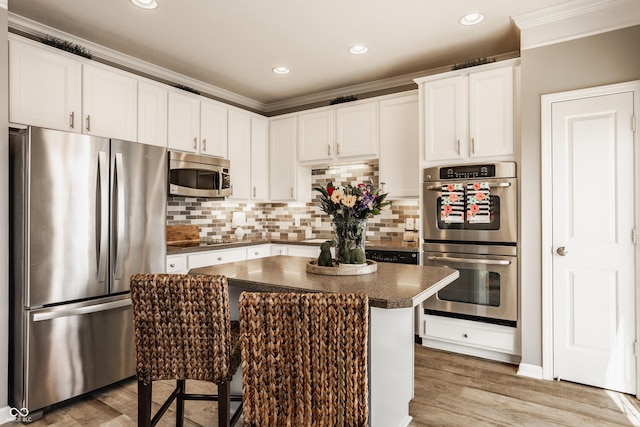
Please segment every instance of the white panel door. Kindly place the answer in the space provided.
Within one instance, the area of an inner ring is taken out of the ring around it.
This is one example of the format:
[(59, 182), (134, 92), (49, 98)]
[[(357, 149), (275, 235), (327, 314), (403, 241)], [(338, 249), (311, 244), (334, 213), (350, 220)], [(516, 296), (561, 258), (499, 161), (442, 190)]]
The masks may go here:
[(633, 394), (636, 390), (636, 363), (633, 350), (636, 335), (635, 320), (635, 248), (633, 241), (635, 195), (634, 182), (634, 155), (632, 121), (634, 107), (633, 92), (623, 93), (552, 103), (553, 212), (553, 251), (554, 377)]
[(322, 111), (298, 115), (298, 160), (301, 162), (331, 160), (334, 155), (334, 141), (335, 137), (334, 122), (334, 110)]
[(145, 81), (138, 81), (138, 142), (165, 147), (167, 147), (167, 117), (168, 91), (166, 86)]
[(251, 199), (255, 201), (267, 201), (269, 198), (269, 122), (267, 118), (254, 115), (251, 119)]
[(200, 107), (200, 153), (206, 155), (219, 157), (227, 159), (228, 154), (228, 115), (227, 108), (224, 104), (212, 101), (201, 100)]

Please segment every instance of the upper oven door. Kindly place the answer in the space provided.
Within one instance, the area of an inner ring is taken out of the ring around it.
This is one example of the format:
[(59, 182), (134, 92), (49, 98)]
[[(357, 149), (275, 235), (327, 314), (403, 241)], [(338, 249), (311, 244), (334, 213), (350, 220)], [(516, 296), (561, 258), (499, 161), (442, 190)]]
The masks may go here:
[(517, 243), (517, 178), (474, 178), (472, 179), (457, 179), (428, 182), (423, 183), (423, 221), (424, 239), (431, 241), (454, 241), (512, 243)]

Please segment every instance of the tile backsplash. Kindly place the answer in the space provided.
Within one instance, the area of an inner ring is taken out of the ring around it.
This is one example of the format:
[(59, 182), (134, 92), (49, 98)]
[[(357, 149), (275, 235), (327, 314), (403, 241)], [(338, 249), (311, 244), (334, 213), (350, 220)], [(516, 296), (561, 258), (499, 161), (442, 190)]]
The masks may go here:
[[(246, 212), (246, 224), (243, 228), (247, 237), (261, 237), (281, 239), (305, 239), (305, 227), (311, 227), (312, 238), (331, 238), (332, 232), (330, 218), (321, 210), (317, 191), (312, 192), (313, 199), (311, 203), (244, 203), (227, 200), (214, 200), (184, 197), (169, 197), (167, 208), (167, 225), (199, 224), (201, 240), (216, 236), (224, 239), (233, 238), (234, 229), (231, 225), (233, 211), (242, 211)], [(401, 240), (405, 227), (405, 220), (412, 217), (418, 225), (419, 208), (418, 199), (392, 200), (390, 209), (368, 220), (367, 235), (368, 240)], [(322, 169), (313, 169), (312, 174), (312, 187), (325, 186), (331, 181), (337, 186), (366, 182), (378, 187), (378, 166), (376, 164), (357, 167), (342, 167)]]

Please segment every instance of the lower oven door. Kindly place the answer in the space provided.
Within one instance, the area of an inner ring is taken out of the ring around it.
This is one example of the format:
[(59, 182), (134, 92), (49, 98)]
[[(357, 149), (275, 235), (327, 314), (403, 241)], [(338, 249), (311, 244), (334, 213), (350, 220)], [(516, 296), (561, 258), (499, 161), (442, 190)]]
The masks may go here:
[(446, 266), (459, 270), (460, 274), (459, 278), (441, 290), (437, 294), (425, 301), (424, 308), (436, 311), (502, 321), (516, 322), (518, 318), (517, 259), (515, 252), (515, 247), (507, 247), (505, 252), (512, 252), (512, 255), (479, 254), (486, 250), (487, 246), (479, 246), (477, 251), (472, 250), (474, 245), (466, 245), (467, 253), (429, 252), (423, 252), (423, 264), (429, 266)]

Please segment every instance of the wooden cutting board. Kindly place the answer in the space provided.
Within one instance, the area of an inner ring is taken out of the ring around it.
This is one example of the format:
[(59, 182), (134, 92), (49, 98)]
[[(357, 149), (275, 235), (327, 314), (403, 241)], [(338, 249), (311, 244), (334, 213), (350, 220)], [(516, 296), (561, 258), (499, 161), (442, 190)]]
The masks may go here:
[(167, 226), (167, 245), (176, 246), (192, 244), (199, 244), (200, 240), (199, 231), (199, 225), (174, 225), (172, 226)]

